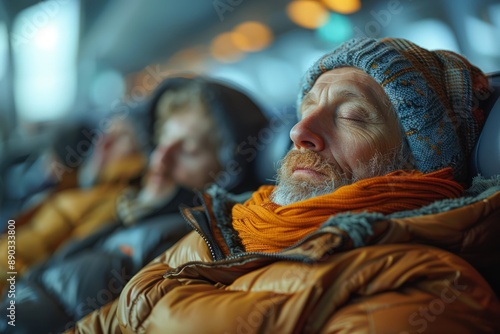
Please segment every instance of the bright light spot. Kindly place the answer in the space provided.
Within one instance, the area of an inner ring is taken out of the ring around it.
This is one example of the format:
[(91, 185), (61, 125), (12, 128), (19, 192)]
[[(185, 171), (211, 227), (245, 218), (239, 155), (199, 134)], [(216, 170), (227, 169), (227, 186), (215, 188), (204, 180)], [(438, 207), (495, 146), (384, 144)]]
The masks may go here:
[(265, 25), (261, 23), (253, 21), (249, 21), (239, 25), (233, 30), (232, 37), (234, 45), (243, 51), (248, 52), (254, 52), (259, 51), (269, 46), (273, 38), (273, 35), (270, 29)]
[(207, 52), (205, 47), (201, 46), (192, 47), (178, 51), (169, 58), (168, 62), (173, 64), (190, 63), (194, 63), (203, 61), (203, 59)]
[(210, 56), (209, 51), (207, 46), (203, 45), (198, 45), (178, 51), (171, 56), (166, 63), (166, 67), (177, 72), (182, 72), (186, 71), (193, 72), (204, 72), (206, 69), (206, 59)]
[(243, 53), (234, 45), (232, 36), (230, 32), (226, 32), (221, 34), (214, 39), (211, 44), (210, 51), (213, 58), (221, 62), (228, 63), (235, 62), (243, 58)]
[(353, 30), (351, 22), (349, 18), (343, 15), (332, 13), (327, 23), (317, 29), (316, 33), (321, 40), (332, 43), (341, 43), (352, 37)]
[(361, 1), (359, 0), (322, 0), (325, 5), (330, 9), (341, 14), (350, 14), (359, 11), (361, 8)]
[(66, 115), (71, 111), (76, 95), (76, 62), (79, 22), (79, 1), (59, 1), (47, 0), (39, 3), (20, 12), (13, 23), (11, 39), (13, 47), (14, 79), (14, 100), (21, 120), (31, 122), (56, 120)]
[(305, 0), (297, 0), (288, 4), (287, 9), (287, 13), (290, 19), (296, 24), (302, 27), (310, 29), (314, 29), (319, 27), (326, 23), (328, 19), (328, 12), (326, 8), (320, 3), (315, 1)]
[(59, 34), (55, 27), (53, 26), (48, 26), (40, 29), (36, 31), (36, 33), (34, 37), (35, 45), (42, 49), (48, 49), (46, 50), (54, 49), (56, 46), (58, 42)]

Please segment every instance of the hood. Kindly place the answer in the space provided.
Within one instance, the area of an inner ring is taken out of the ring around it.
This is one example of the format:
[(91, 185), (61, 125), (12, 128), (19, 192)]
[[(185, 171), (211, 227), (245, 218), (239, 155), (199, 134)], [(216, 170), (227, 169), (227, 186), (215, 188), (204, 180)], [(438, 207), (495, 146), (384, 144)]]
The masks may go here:
[(214, 182), (225, 189), (232, 192), (237, 193), (256, 189), (260, 182), (256, 170), (259, 147), (258, 138), (259, 132), (267, 126), (268, 120), (261, 108), (248, 96), (242, 91), (230, 84), (200, 76), (180, 76), (167, 79), (158, 86), (151, 96), (147, 109), (149, 124), (148, 128), (151, 142), (153, 137), (156, 119), (155, 113), (157, 105), (161, 97), (166, 91), (180, 89), (194, 80), (201, 84), (204, 99), (208, 107), (208, 111), (214, 119), (221, 141), (221, 146), (219, 152), (219, 157), (223, 170)]

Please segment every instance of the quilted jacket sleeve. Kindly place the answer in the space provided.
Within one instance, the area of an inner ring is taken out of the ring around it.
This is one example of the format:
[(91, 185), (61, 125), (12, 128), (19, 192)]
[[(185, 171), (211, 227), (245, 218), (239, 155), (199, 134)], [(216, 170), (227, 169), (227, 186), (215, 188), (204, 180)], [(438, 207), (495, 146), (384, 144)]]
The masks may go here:
[[(207, 269), (202, 265), (190, 274), (173, 278), (164, 278), (163, 274), (171, 267), (165, 264), (168, 256), (147, 267), (131, 280), (121, 295), (117, 313), (122, 333), (228, 333), (233, 332), (278, 333), (418, 333), (426, 329), (430, 333), (458, 332), (463, 333), (494, 333), (500, 331), (500, 309), (498, 301), (485, 281), (468, 263), (451, 253), (427, 246), (401, 244), (364, 247), (330, 256), (326, 261), (315, 264), (280, 261), (247, 272), (230, 282), (221, 283), (214, 278), (213, 267)], [(192, 235), (186, 242), (199, 241)], [(244, 268), (248, 263), (235, 264)]]
[(117, 313), (117, 317), (123, 333), (137, 333), (144, 332), (147, 326), (149, 314), (160, 299), (171, 290), (182, 285), (187, 285), (201, 283), (205, 282), (193, 280), (194, 281), (186, 280), (182, 281), (165, 279), (163, 276), (167, 270), (171, 269), (191, 261), (200, 261), (211, 262), (211, 257), (207, 246), (201, 237), (196, 232), (192, 232), (183, 239), (143, 269), (131, 279), (122, 292), (120, 296), (120, 301)]
[[(53, 197), (40, 208), (30, 221), (16, 229), (16, 270), (18, 274), (18, 278), (22, 275), (32, 266), (50, 257), (63, 243), (71, 238), (83, 238), (115, 219), (115, 199), (124, 187), (120, 185), (105, 185), (91, 190), (70, 190), (59, 193)], [(0, 259), (0, 274), (1, 282), (5, 282), (5, 274), (8, 270), (6, 255)], [(7, 254), (7, 240), (3, 235), (0, 239), (0, 253)]]
[(113, 300), (115, 301), (109, 303), (97, 310), (89, 314), (85, 317), (77, 322), (73, 328), (65, 332), (65, 334), (91, 334), (100, 333), (117, 334), (121, 333), (117, 320), (116, 316), (116, 312), (118, 304), (118, 299)]

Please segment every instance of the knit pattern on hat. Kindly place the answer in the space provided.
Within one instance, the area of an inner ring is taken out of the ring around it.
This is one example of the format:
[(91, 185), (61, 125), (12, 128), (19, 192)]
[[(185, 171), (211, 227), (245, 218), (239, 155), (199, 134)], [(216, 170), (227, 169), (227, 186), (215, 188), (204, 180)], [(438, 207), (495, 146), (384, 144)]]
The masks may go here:
[(347, 41), (332, 52), (319, 59), (307, 72), (303, 79), (298, 101), (299, 108), (303, 98), (310, 90), (321, 74), (334, 68), (350, 66), (363, 70), (383, 87), (396, 112), (414, 158), (416, 168), (425, 173), (438, 170), (445, 167), (452, 167), (457, 181), (464, 182), (468, 176), (468, 161), (484, 123), (484, 112), (478, 108), (479, 98), (488, 96), (488, 81), (483, 73), (461, 56), (450, 51), (428, 51), (404, 39), (381, 39), (360, 38)]

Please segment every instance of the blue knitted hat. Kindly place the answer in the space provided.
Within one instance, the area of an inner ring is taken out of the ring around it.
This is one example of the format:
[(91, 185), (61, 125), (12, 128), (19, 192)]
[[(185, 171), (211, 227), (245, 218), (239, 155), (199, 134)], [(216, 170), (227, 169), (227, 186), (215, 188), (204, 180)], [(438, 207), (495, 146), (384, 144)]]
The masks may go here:
[(468, 176), (468, 161), (484, 123), (484, 112), (478, 107), (478, 98), (488, 95), (488, 81), (482, 72), (458, 54), (448, 51), (429, 51), (403, 39), (381, 39), (360, 38), (347, 41), (332, 52), (319, 59), (307, 72), (303, 80), (298, 99), (299, 108), (303, 98), (310, 90), (319, 76), (323, 73), (335, 68), (348, 66), (359, 68), (375, 79), (384, 89), (396, 112), (410, 148), (414, 157), (416, 168), (425, 173), (452, 166), (456, 181), (464, 182)]

